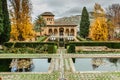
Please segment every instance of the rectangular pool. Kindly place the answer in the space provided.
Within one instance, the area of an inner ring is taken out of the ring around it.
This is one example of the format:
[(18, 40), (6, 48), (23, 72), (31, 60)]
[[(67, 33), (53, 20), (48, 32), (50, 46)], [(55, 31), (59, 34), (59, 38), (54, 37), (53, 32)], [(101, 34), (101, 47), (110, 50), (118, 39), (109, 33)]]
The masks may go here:
[(76, 58), (75, 61), (74, 65), (77, 72), (78, 71), (120, 71), (120, 58)]

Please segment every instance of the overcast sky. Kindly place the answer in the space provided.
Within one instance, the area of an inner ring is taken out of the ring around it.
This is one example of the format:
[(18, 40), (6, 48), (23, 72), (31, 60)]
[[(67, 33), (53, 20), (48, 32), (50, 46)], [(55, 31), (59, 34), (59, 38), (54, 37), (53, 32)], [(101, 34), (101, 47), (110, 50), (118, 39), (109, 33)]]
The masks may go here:
[(64, 16), (79, 15), (80, 15), (81, 12), (83, 7), (86, 6), (88, 11), (92, 11), (94, 7), (95, 2), (96, 3), (98, 3), (104, 8), (106, 8), (110, 5), (114, 3), (119, 3), (120, 5), (120, 0), (31, 0), (32, 2), (33, 10), (32, 17), (33, 19), (40, 14), (47, 11), (47, 12), (49, 11), (53, 13), (54, 15), (55, 13), (55, 18), (63, 17)]

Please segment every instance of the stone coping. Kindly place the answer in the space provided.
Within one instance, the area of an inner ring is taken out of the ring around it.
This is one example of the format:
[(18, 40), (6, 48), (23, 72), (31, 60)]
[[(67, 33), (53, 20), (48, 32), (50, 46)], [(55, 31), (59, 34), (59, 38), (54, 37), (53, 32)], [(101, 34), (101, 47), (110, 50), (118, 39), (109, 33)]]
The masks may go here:
[(62, 56), (65, 58), (120, 58), (120, 54), (66, 54)]
[(7, 59), (14, 58), (29, 58), (33, 59), (33, 58), (37, 59), (41, 59), (52, 58), (59, 58), (59, 54), (24, 54), (26, 53), (22, 54), (12, 54), (6, 53), (8, 54), (4, 53), (2, 54), (0, 54), (0, 58), (9, 58)]
[(47, 72), (0, 72), (0, 74), (19, 74), (17, 75), (22, 74), (51, 74)]
[(76, 73), (120, 73), (120, 71), (78, 71), (80, 72), (76, 71)]
[[(0, 72), (0, 74), (8, 74), (12, 75), (10, 74), (14, 75), (15, 73), (15, 75), (28, 74), (52, 74), (48, 72)], [(71, 73), (89, 73), (87, 74), (92, 73), (94, 73), (92, 74), (97, 73), (120, 73), (120, 71), (76, 71)]]
[[(32, 58), (37, 59), (41, 59), (54, 58), (58, 58), (61, 56), (58, 54), (0, 54), (0, 57), (1, 59), (6, 58), (10, 59), (15, 58), (29, 58), (34, 59)], [(63, 57), (66, 58), (120, 58), (120, 54), (115, 54), (111, 53), (107, 54), (74, 54), (70, 53), (72, 54), (63, 54)]]

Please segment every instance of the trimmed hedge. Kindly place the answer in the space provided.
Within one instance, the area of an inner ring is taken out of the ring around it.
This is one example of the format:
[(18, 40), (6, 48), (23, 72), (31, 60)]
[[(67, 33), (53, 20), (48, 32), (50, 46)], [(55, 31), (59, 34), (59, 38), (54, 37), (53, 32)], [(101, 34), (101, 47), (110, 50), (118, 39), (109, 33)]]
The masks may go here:
[(69, 53), (75, 53), (75, 44), (70, 44), (70, 46), (67, 51)]
[(5, 48), (6, 52), (17, 53), (43, 53), (47, 51), (47, 52), (53, 54), (51, 53), (56, 53), (57, 47), (58, 47), (57, 43), (53, 42), (55, 43), (51, 42), (8, 42), (3, 45), (8, 48)]
[(79, 42), (70, 42), (64, 45), (67, 46), (65, 47), (72, 45), (70, 44), (74, 44), (76, 46), (105, 46), (109, 48), (118, 49), (120, 49), (120, 42), (110, 41), (105, 41), (107, 42), (103, 41), (83, 41)]
[(48, 53), (51, 54), (56, 53), (56, 47), (53, 45), (49, 45), (48, 48)]
[(6, 42), (8, 43), (4, 43), (4, 46), (8, 48), (14, 47), (17, 48), (25, 48), (26, 47), (35, 48), (39, 46), (43, 46), (44, 44), (51, 45), (57, 45), (57, 43), (53, 42)]

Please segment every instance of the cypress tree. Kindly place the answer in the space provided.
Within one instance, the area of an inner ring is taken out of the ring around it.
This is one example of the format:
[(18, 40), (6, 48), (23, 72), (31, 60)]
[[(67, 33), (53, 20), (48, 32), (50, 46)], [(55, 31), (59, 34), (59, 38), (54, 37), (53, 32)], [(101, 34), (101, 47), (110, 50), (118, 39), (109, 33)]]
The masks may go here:
[(3, 19), (4, 17), (3, 22), (3, 32), (0, 37), (0, 43), (3, 44), (1, 43), (5, 42), (9, 41), (10, 37), (10, 33), (11, 29), (9, 15), (7, 5), (7, 0), (1, 0), (2, 2), (2, 9)]
[(85, 6), (82, 11), (82, 15), (80, 23), (80, 36), (84, 38), (88, 37), (89, 31), (89, 27), (90, 23), (88, 11), (87, 10)]
[[(2, 1), (0, 0), (0, 35), (1, 37), (1, 33), (3, 32), (3, 20), (2, 7)], [(0, 39), (1, 39), (1, 38), (0, 37)]]

